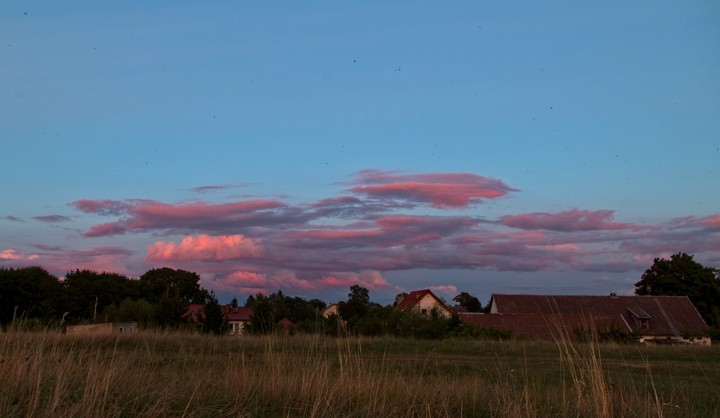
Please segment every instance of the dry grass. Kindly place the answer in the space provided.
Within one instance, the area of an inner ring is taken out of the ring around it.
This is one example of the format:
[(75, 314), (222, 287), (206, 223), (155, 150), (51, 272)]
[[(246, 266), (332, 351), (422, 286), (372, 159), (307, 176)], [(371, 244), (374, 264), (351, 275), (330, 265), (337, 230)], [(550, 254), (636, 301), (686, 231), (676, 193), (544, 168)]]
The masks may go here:
[(717, 348), (637, 347), (570, 343), (563, 339), (554, 344), (530, 342), (422, 341), (396, 339), (326, 339), (317, 336), (271, 337), (211, 337), (199, 335), (154, 333), (102, 337), (62, 335), (48, 332), (11, 332), (0, 334), (0, 417), (204, 417), (241, 416), (374, 417), (378, 416), (417, 417), (451, 416), (502, 417), (696, 417), (720, 415), (720, 367), (717, 363)]

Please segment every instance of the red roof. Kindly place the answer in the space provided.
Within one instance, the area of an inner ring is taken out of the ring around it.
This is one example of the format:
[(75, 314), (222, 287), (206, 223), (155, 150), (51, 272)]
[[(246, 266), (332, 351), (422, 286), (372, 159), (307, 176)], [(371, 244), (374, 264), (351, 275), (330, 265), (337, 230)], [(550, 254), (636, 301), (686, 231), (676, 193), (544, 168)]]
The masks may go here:
[(586, 316), (570, 314), (558, 315), (548, 315), (532, 313), (494, 313), (490, 314), (461, 312), (459, 316), (463, 324), (480, 327), (509, 331), (514, 336), (533, 339), (546, 340), (566, 339), (577, 340), (576, 330), (584, 330), (588, 331), (606, 329), (613, 325), (622, 326), (616, 318), (605, 316), (595, 316), (590, 319)]
[(292, 321), (289, 319), (285, 317), (278, 322), (278, 323), (282, 328), (287, 329), (288, 329), (294, 325)]
[[(534, 314), (543, 317), (550, 315), (562, 315), (564, 319), (573, 315), (593, 319), (593, 324), (597, 319), (608, 318), (627, 328), (640, 331), (643, 335), (656, 336), (681, 336), (686, 335), (697, 336), (706, 335), (707, 326), (690, 300), (685, 296), (587, 296), (565, 295), (516, 295), (496, 294), (492, 296), (492, 313), (511, 314)], [(641, 328), (643, 323), (647, 325), (646, 329)]]
[[(249, 321), (253, 313), (253, 309), (244, 307), (232, 308), (229, 304), (221, 307), (221, 314), (229, 321)], [(185, 319), (191, 322), (196, 323), (201, 322), (206, 317), (204, 304), (189, 304), (187, 311), (181, 316)]]
[(205, 319), (205, 304), (190, 304), (185, 312), (182, 316), (184, 319), (194, 323), (197, 323)]
[(221, 311), (224, 317), (229, 321), (240, 321), (244, 322), (249, 321), (253, 313), (252, 308), (245, 307), (241, 307), (233, 308), (230, 304), (221, 307)]
[(422, 290), (412, 291), (405, 296), (396, 306), (396, 310), (402, 310), (411, 309), (415, 307), (425, 296), (429, 295), (436, 300), (437, 303), (443, 308), (450, 312), (450, 309), (438, 298), (434, 294), (430, 289), (424, 289)]

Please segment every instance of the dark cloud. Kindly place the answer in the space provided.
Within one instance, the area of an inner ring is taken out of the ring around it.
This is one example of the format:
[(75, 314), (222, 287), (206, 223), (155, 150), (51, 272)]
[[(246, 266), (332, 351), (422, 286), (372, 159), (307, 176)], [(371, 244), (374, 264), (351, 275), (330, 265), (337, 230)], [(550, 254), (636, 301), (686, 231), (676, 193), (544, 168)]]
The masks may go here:
[(59, 223), (66, 222), (70, 220), (70, 218), (65, 216), (59, 215), (48, 215), (44, 216), (35, 216), (31, 218), (41, 222), (50, 223)]
[(573, 209), (556, 213), (540, 213), (540, 212), (515, 215), (511, 215), (503, 216), (500, 220), (501, 223), (509, 227), (532, 230), (541, 229), (567, 232), (578, 231), (612, 230), (629, 229), (644, 229), (640, 226), (627, 223), (617, 223), (612, 221), (614, 213), (612, 210), (598, 210), (594, 211)]

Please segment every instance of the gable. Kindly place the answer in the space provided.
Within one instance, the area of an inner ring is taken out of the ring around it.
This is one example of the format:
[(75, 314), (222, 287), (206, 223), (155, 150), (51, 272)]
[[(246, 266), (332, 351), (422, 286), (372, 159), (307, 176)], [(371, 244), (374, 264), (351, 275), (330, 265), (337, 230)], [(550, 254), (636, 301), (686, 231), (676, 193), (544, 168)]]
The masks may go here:
[(424, 290), (412, 291), (396, 305), (396, 310), (416, 310), (428, 313), (434, 309), (436, 309), (444, 316), (449, 316), (451, 313), (449, 308), (429, 289), (422, 289)]

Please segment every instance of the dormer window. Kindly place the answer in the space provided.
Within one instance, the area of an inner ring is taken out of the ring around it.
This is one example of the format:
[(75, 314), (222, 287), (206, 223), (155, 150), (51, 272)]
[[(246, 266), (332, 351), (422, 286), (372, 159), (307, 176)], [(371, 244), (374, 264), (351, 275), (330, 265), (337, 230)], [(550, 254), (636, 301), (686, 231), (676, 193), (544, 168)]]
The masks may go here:
[(647, 331), (650, 327), (649, 325), (649, 321), (651, 317), (647, 312), (642, 309), (638, 307), (634, 307), (632, 308), (628, 307), (627, 309), (630, 313), (635, 322), (639, 329)]

